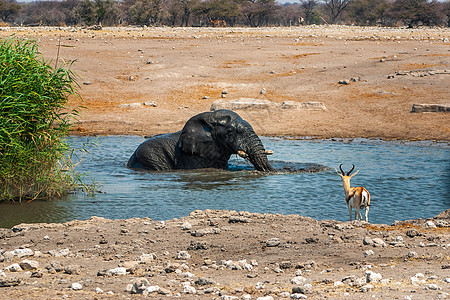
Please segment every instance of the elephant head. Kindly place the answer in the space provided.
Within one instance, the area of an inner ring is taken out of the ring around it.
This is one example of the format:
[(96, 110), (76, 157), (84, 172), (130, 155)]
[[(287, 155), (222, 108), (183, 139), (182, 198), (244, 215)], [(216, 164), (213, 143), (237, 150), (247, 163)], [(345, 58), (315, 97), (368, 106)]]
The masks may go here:
[(178, 162), (179, 168), (187, 169), (198, 168), (199, 165), (203, 167), (214, 168), (226, 168), (229, 159), (232, 154), (237, 154), (249, 160), (254, 166), (256, 170), (263, 171), (269, 171), (274, 170), (268, 162), (267, 155), (271, 153), (265, 150), (261, 141), (254, 131), (251, 125), (234, 112), (229, 110), (218, 110), (213, 112), (205, 112), (192, 117), (185, 125), (181, 132), (178, 144), (179, 157)]

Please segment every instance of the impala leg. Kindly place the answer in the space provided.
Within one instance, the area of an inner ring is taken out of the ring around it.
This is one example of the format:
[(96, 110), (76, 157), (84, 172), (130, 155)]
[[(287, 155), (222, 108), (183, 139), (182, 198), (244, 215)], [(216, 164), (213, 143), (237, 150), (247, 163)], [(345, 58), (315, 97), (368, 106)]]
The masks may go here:
[(349, 220), (352, 221), (352, 208), (349, 203), (348, 205), (347, 203), (349, 214)]
[(369, 210), (369, 206), (366, 207), (365, 218), (366, 222), (368, 222), (368, 216)]

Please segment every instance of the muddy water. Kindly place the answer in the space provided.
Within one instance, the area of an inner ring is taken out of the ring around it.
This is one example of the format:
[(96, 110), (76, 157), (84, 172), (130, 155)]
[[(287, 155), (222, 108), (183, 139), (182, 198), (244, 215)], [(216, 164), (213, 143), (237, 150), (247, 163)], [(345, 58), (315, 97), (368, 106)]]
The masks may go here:
[[(101, 192), (91, 196), (78, 193), (56, 201), (35, 202), (18, 205), (0, 204), (0, 227), (10, 227), (23, 222), (63, 222), (75, 219), (86, 219), (94, 215), (114, 219), (137, 217), (147, 217), (157, 220), (164, 220), (184, 216), (197, 209), (224, 209), (265, 213), (299, 214), (317, 219), (349, 220), (341, 180), (334, 170), (342, 162), (347, 171), (353, 162), (361, 172), (352, 179), (352, 185), (364, 185), (373, 197), (368, 220), (374, 223), (391, 223), (395, 220), (431, 217), (450, 207), (450, 145), (446, 143), (416, 142), (412, 143), (390, 142), (371, 140), (334, 141), (330, 140), (293, 140), (274, 138), (262, 138), (264, 145), (275, 152), (272, 158), (277, 169), (285, 169), (273, 174), (262, 174), (251, 171), (251, 166), (236, 156), (231, 161), (232, 171), (210, 170), (179, 171), (151, 173), (130, 170), (125, 167), (127, 160), (134, 150), (144, 139), (136, 136), (110, 136), (97, 138), (71, 137), (70, 142), (76, 147), (82, 147), (85, 142), (89, 153), (83, 154), (78, 169), (101, 184)], [(313, 169), (321, 172), (302, 172)]]

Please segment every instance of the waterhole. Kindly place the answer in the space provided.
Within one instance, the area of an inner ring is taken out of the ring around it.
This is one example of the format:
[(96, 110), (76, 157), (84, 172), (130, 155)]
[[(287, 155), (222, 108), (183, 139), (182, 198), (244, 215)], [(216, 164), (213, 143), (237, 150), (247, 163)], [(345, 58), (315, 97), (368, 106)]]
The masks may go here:
[(347, 172), (353, 163), (360, 171), (351, 181), (352, 186), (364, 186), (370, 191), (372, 200), (369, 216), (370, 223), (390, 224), (395, 220), (402, 220), (432, 217), (450, 207), (450, 145), (446, 143), (418, 142), (389, 142), (378, 140), (357, 139), (349, 140), (303, 140), (261, 137), (266, 148), (275, 151), (270, 159), (277, 172), (266, 174), (252, 171), (251, 165), (237, 156), (230, 159), (230, 171), (218, 170), (201, 170), (161, 172), (144, 172), (127, 169), (126, 164), (129, 157), (144, 138), (136, 136), (106, 136), (102, 137), (70, 137), (69, 141), (76, 148), (86, 147), (89, 152), (83, 154), (76, 170), (88, 175), (87, 184), (92, 177), (100, 186), (100, 192), (92, 196), (79, 193), (69, 195), (63, 199), (50, 201), (34, 201), (30, 203), (0, 205), (0, 227), (11, 227), (19, 223), (42, 222), (64, 222), (76, 219), (84, 220), (96, 216), (112, 219), (123, 219), (135, 217), (148, 217), (155, 220), (166, 220), (185, 216), (197, 209), (219, 209), (267, 213), (297, 214), (318, 219), (349, 220), (341, 179), (334, 170), (342, 163)]

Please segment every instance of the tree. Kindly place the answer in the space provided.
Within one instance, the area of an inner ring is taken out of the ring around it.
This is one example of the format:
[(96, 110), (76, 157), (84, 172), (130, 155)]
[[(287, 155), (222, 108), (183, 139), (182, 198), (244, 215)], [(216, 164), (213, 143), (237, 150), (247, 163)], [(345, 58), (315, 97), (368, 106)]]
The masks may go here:
[(347, 6), (351, 1), (352, 0), (325, 0), (324, 3), (328, 13), (330, 19), (330, 23), (335, 24), (339, 17), (346, 8)]
[(149, 26), (152, 25), (159, 24), (161, 14), (162, 2), (161, 0), (137, 0), (134, 5), (129, 8), (129, 18), (132, 23), (137, 24), (141, 24)]
[(350, 17), (353, 20), (359, 25), (375, 25), (379, 22), (383, 22), (384, 16), (389, 4), (387, 0), (355, 0), (348, 5), (348, 9)]
[(440, 4), (436, 1), (418, 0), (396, 0), (391, 6), (388, 12), (388, 15), (397, 20), (402, 22), (406, 25), (411, 28), (421, 25), (431, 26), (440, 24), (442, 21), (443, 13), (439, 11)]
[(22, 7), (22, 6), (17, 4), (15, 0), (0, 0), (0, 19), (4, 22), (6, 22), (11, 21), (12, 17), (16, 15)]
[(277, 6), (274, 0), (246, 0), (243, 5), (242, 12), (246, 19), (249, 25), (253, 27), (258, 27), (268, 23), (269, 17), (273, 15), (276, 11), (278, 7)]
[(304, 16), (305, 22), (308, 25), (316, 23), (316, 19), (318, 18), (318, 15), (316, 11), (315, 10), (318, 4), (318, 1), (316, 0), (302, 0), (301, 2), (301, 6), (303, 9), (305, 17)]
[(79, 18), (85, 25), (90, 26), (96, 24), (97, 18), (97, 14), (95, 5), (93, 1), (87, 0), (81, 0), (81, 1), (78, 6), (74, 9), (75, 13)]

